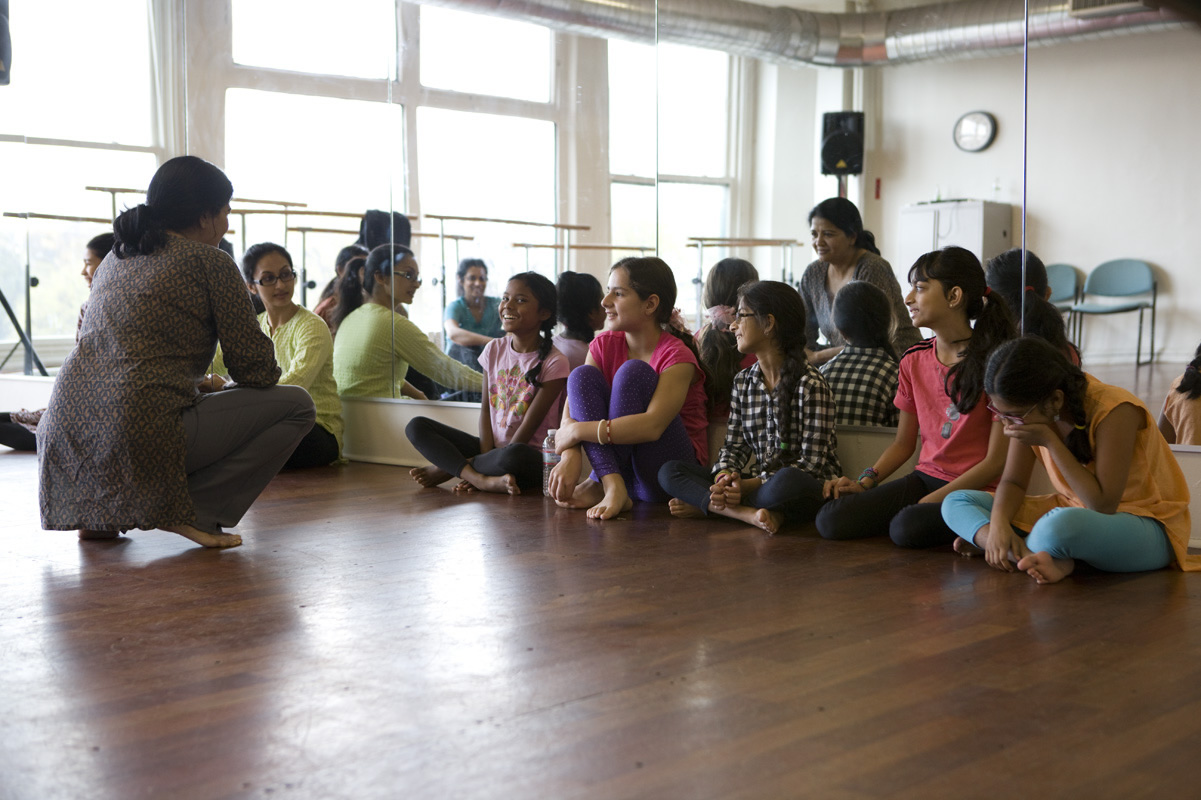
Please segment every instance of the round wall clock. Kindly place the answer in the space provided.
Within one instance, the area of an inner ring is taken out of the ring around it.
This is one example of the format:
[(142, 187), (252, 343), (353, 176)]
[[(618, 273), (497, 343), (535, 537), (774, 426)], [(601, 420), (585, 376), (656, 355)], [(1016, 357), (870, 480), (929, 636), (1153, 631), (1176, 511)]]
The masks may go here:
[(961, 149), (968, 152), (977, 152), (985, 150), (992, 144), (996, 136), (997, 124), (995, 117), (990, 113), (983, 111), (973, 111), (965, 114), (958, 119), (953, 130), (954, 143)]

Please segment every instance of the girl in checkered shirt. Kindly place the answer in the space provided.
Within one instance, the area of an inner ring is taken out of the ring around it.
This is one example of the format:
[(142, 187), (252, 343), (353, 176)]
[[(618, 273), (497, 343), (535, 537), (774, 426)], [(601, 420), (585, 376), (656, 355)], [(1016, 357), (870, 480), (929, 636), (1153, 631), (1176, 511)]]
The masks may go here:
[(879, 288), (865, 281), (852, 281), (839, 290), (833, 303), (832, 320), (847, 343), (835, 357), (820, 366), (820, 370), (833, 392), (837, 408), (836, 424), (845, 425), (896, 427), (900, 412), (893, 402), (898, 384), (898, 356), (891, 341), (892, 311), (888, 298)]
[(748, 283), (740, 289), (733, 330), (740, 353), (756, 355), (758, 362), (736, 374), (730, 398), (729, 425), (725, 441), (712, 471), (696, 463), (671, 461), (659, 471), (659, 481), (672, 498), (668, 507), (676, 517), (700, 517), (717, 513), (775, 533), (785, 524), (811, 521), (822, 503), (823, 481), (834, 479), (840, 473), (834, 424), (835, 402), (824, 379), (805, 357), (805, 312), (800, 296), (791, 286), (774, 280)]
[[(993, 419), (983, 387), (986, 361), (995, 347), (1016, 334), (1005, 301), (987, 288), (982, 264), (968, 249), (949, 247), (920, 256), (909, 272), (910, 291), (905, 300), (915, 326), (934, 330), (935, 336), (909, 348), (901, 359), (898, 389), (895, 402), (901, 413), (895, 440), (857, 480), (846, 476), (827, 483), (825, 495), (833, 499), (816, 516), (817, 531), (827, 539), (849, 539), (888, 534), (901, 547), (927, 547), (952, 543), (956, 537), (943, 520), (939, 506), (946, 495), (958, 489), (990, 489), (995, 486), (1005, 462), (1006, 446), (1001, 424)], [(921, 449), (915, 471), (889, 483), (880, 483), (910, 460), (921, 434)]]

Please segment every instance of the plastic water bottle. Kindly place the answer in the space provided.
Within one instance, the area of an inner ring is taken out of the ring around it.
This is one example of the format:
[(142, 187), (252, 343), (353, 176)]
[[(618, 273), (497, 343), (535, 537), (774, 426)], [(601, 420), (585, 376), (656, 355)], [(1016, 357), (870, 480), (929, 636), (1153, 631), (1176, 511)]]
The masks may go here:
[(552, 469), (559, 463), (561, 459), (560, 455), (556, 452), (555, 437), (558, 429), (549, 429), (546, 437), (542, 445), (543, 463), (543, 490), (544, 496), (550, 497), (549, 482)]

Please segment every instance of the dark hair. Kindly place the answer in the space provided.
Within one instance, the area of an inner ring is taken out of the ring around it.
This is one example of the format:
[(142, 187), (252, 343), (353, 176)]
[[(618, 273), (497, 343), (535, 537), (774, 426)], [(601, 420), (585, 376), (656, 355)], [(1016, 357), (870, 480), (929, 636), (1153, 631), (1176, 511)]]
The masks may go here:
[(94, 253), (102, 259), (112, 250), (115, 242), (115, 234), (106, 232), (95, 236), (87, 242), (86, 249)]
[(1003, 296), (1014, 315), (1016, 325), (1023, 297), (1031, 290), (1040, 298), (1045, 298), (1048, 283), (1045, 265), (1037, 255), (1030, 251), (1026, 250), (1026, 268), (1024, 281), (1022, 273), (1022, 248), (1012, 248), (988, 260), (985, 267), (986, 281), (989, 288)]
[(563, 271), (558, 278), (557, 293), (559, 316), (564, 326), (566, 338), (590, 343), (596, 335), (589, 317), (601, 306), (604, 291), (598, 279), (592, 274)]
[(320, 300), (326, 299), (334, 294), (347, 264), (352, 260), (358, 257), (365, 257), (369, 252), (368, 248), (358, 244), (353, 244), (342, 248), (335, 259), (335, 277), (329, 281), (320, 294)]
[[(738, 350), (734, 334), (725, 326), (710, 324), (702, 329), (698, 344), (708, 370), (706, 385), (706, 391), (711, 403), (715, 404), (728, 402), (732, 386), (734, 375), (738, 372), (743, 356)], [(727, 258), (719, 261), (713, 266), (706, 278), (703, 291), (703, 304), (706, 309), (718, 306), (737, 306), (739, 289), (748, 282), (758, 280), (757, 270), (749, 261), (735, 258)]]
[(855, 280), (844, 285), (835, 296), (832, 307), (832, 323), (851, 346), (884, 349), (893, 361), (900, 361), (892, 342), (893, 315), (890, 301), (882, 290), (867, 281)]
[(541, 383), (538, 379), (544, 362), (553, 347), (553, 333), (558, 321), (557, 314), (557, 291), (554, 283), (541, 274), (531, 271), (517, 274), (510, 278), (509, 282), (518, 281), (524, 283), (539, 304), (539, 310), (546, 310), (550, 312), (548, 318), (540, 323), (540, 339), (537, 362), (523, 377), (533, 387), (540, 387)]
[(658, 257), (624, 257), (613, 265), (610, 271), (620, 268), (626, 271), (630, 285), (642, 301), (654, 294), (659, 300), (654, 319), (664, 330), (682, 341), (695, 356), (703, 379), (708, 374), (708, 370), (692, 336), (689, 332), (675, 329), (670, 324), (675, 305), (677, 293), (674, 275), (668, 264)]
[(277, 253), (285, 258), (289, 267), (295, 270), (291, 254), (282, 246), (272, 242), (265, 242), (250, 246), (243, 255), (242, 264), (242, 271), (245, 281), (249, 284), (254, 281), (258, 262), (265, 256), (271, 253)]
[(371, 250), (365, 261), (362, 278), (359, 277), (356, 262), (357, 257), (350, 259), (338, 288), (338, 299), (337, 308), (333, 316), (337, 327), (355, 310), (364, 304), (365, 297), (373, 294), (376, 283), (391, 277), (394, 265), (398, 261), (413, 256), (413, 252), (407, 247), (397, 244), (382, 244)]
[(976, 255), (961, 247), (949, 246), (920, 256), (909, 271), (908, 278), (911, 285), (921, 281), (939, 280), (945, 295), (955, 286), (962, 290), (964, 301), (963, 309), (969, 321), (974, 320), (973, 331), (960, 361), (951, 367), (945, 379), (945, 391), (961, 413), (969, 413), (977, 404), (981, 396), (985, 366), (990, 353), (1000, 343), (1017, 335), (1004, 298), (997, 292), (986, 297), (987, 288), (983, 270)]
[(462, 283), (468, 271), (473, 268), (479, 268), (483, 269), (486, 280), (488, 272), (488, 268), (486, 263), (483, 259), (477, 258), (465, 258), (460, 261), (456, 271), (456, 286), (457, 296), (461, 297), (464, 295)]
[[(783, 356), (780, 377), (773, 394), (778, 417), (776, 421), (777, 431), (776, 444), (789, 440), (791, 433), (792, 409), (798, 384), (806, 371), (806, 316), (803, 302), (797, 290), (786, 283), (767, 280), (744, 284), (739, 291), (738, 300), (763, 323), (769, 314), (775, 318), (774, 339)], [(802, 454), (777, 448), (759, 469), (764, 472), (773, 472), (798, 460)]]
[(196, 225), (202, 216), (218, 214), (228, 203), (233, 193), (232, 183), (218, 167), (196, 156), (180, 156), (166, 161), (156, 172), (151, 180), (144, 203), (122, 212), (114, 221), (115, 251), (119, 259), (151, 254), (166, 244), (168, 231), (180, 231)]
[(820, 218), (832, 224), (853, 240), (856, 247), (864, 249), (876, 255), (882, 255), (875, 242), (874, 234), (864, 229), (862, 218), (856, 206), (847, 198), (835, 197), (823, 201), (814, 207), (807, 216), (810, 226), (815, 218)]
[(1043, 402), (1057, 389), (1064, 392), (1065, 404), (1075, 426), (1065, 439), (1068, 449), (1080, 463), (1087, 464), (1094, 459), (1087, 428), (1088, 422), (1084, 400), (1087, 389), (1087, 380), (1083, 372), (1071, 363), (1063, 353), (1039, 337), (1025, 336), (999, 344), (988, 360), (984, 377), (984, 389), (991, 397), (998, 398), (1016, 406), (1036, 405)]
[(1193, 400), (1201, 395), (1201, 349), (1200, 343), (1195, 352), (1193, 360), (1188, 364), (1176, 391), (1187, 395), (1188, 399)]

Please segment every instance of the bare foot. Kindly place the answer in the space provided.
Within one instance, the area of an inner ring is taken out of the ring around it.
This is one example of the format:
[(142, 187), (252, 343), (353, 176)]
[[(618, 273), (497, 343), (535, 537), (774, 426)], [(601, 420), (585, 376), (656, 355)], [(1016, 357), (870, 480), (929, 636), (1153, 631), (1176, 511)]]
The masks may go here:
[(784, 516), (780, 512), (770, 511), (766, 509), (757, 509), (752, 516), (752, 524), (762, 529), (770, 535), (776, 534), (781, 527), (784, 521)]
[(587, 510), (587, 517), (592, 519), (609, 520), (632, 508), (632, 500), (623, 492), (605, 493), (601, 501)]
[(1019, 560), (1017, 564), (1018, 569), (1025, 571), (1040, 584), (1049, 584), (1057, 582), (1071, 574), (1074, 569), (1075, 563), (1074, 559), (1056, 559), (1045, 551), (1028, 555)]
[(702, 510), (697, 507), (676, 498), (669, 499), (669, 512), (674, 516), (678, 518), (689, 519), (700, 519), (706, 516)]
[(477, 491), (476, 487), (466, 480), (460, 480), (453, 488), (453, 492), (457, 494), (462, 494), (473, 493)]
[(78, 529), (78, 538), (81, 540), (108, 540), (118, 538), (121, 533), (118, 531)]
[[(498, 476), (490, 476), (481, 474), (469, 464), (462, 472), (461, 476), (466, 483), (481, 491), (496, 493), (506, 493), (510, 495), (517, 495), (521, 493), (517, 485), (516, 479), (510, 473)], [(462, 484), (455, 488), (457, 492)]]
[(963, 557), (968, 558), (977, 557), (983, 555), (983, 550), (977, 547), (972, 543), (961, 537), (957, 537), (953, 544), (954, 551)]
[(162, 529), (180, 535), (205, 547), (214, 548), (227, 548), (239, 546), (243, 543), (240, 535), (224, 533), (207, 533), (189, 525), (176, 526)]
[(591, 479), (587, 479), (575, 486), (571, 499), (565, 502), (556, 500), (558, 506), (566, 508), (589, 509), (601, 501), (604, 496), (604, 491), (600, 483)]
[(434, 466), (430, 466), (414, 468), (410, 470), (410, 476), (424, 488), (433, 488), (448, 480), (454, 476)]

